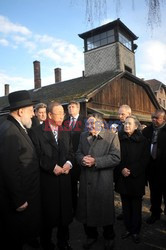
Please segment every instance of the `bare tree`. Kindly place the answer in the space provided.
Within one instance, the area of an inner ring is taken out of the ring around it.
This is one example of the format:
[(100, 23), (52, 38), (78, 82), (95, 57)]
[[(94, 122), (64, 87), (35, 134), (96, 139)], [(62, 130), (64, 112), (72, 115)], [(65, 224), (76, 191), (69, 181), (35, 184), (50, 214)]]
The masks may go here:
[[(107, 18), (107, 7), (111, 2), (111, 0), (82, 0), (82, 1), (85, 5), (86, 18), (87, 22), (91, 24), (93, 26), (94, 21), (97, 20), (100, 22), (103, 17), (106, 18)], [(147, 13), (148, 11), (147, 20), (147, 25), (153, 30), (156, 25), (160, 25), (161, 23), (161, 7), (162, 3), (166, 2), (166, 0), (145, 0), (147, 7)], [(121, 9), (121, 0), (112, 0), (115, 2), (116, 10), (117, 15), (118, 15)], [(135, 0), (131, 0), (132, 9), (134, 10), (134, 8)], [(75, 0), (71, 0), (71, 2), (77, 1)]]
[(161, 6), (161, 2), (164, 2), (161, 0), (146, 0), (146, 2), (148, 6), (148, 18), (147, 22), (148, 26), (150, 26), (152, 30), (154, 27), (154, 25), (159, 25), (161, 22), (161, 9), (160, 11)]

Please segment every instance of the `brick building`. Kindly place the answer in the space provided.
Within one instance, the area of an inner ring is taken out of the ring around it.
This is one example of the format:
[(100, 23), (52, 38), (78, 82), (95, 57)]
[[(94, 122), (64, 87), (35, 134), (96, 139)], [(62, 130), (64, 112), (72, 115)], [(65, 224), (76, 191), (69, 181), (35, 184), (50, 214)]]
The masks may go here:
[(150, 79), (152, 80), (148, 80), (146, 81), (147, 83), (151, 88), (156, 97), (156, 98), (158, 101), (161, 107), (162, 108), (166, 110), (166, 85), (159, 81), (155, 79)]

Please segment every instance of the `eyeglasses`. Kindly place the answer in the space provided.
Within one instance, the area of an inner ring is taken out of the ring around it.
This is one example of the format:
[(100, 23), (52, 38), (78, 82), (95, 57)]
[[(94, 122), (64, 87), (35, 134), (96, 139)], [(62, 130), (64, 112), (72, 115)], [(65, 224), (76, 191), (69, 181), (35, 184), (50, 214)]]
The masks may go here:
[(51, 114), (59, 116), (65, 116), (67, 114), (63, 113), (51, 113)]
[(150, 117), (153, 119), (160, 119), (160, 117), (154, 116)]

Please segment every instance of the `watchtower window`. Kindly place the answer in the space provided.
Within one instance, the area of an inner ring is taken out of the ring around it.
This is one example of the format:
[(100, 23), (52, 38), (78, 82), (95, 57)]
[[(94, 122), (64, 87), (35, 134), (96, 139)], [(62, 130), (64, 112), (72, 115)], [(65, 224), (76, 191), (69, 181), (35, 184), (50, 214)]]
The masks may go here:
[(105, 32), (104, 32), (96, 35), (89, 38), (87, 38), (87, 50), (91, 50), (105, 45), (115, 42), (115, 39), (114, 30), (110, 30)]
[(131, 73), (132, 73), (132, 69), (126, 65), (124, 65), (126, 71), (130, 72)]
[(129, 49), (132, 50), (132, 44), (130, 40), (125, 36), (121, 33), (119, 31), (119, 42), (120, 42)]

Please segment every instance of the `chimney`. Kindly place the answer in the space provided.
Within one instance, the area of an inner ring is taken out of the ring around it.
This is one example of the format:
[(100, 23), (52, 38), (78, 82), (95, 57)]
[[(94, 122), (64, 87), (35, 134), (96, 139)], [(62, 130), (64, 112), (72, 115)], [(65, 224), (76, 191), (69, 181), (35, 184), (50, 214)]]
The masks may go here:
[(56, 68), (54, 69), (55, 75), (55, 83), (60, 82), (61, 82), (61, 68)]
[(5, 84), (4, 87), (5, 88), (4, 90), (4, 94), (6, 97), (9, 93), (9, 84)]
[(36, 89), (41, 88), (41, 83), (40, 68), (40, 62), (39, 61), (35, 61), (33, 62), (34, 66), (34, 88)]

